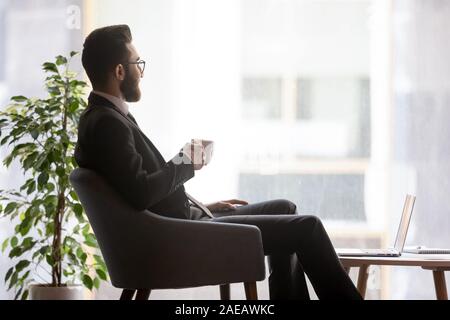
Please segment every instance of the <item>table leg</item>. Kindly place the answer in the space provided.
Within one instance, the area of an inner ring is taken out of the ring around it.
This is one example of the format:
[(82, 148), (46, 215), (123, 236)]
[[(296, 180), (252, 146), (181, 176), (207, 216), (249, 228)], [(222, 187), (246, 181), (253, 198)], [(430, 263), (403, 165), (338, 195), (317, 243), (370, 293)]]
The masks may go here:
[(435, 286), (436, 296), (438, 300), (448, 300), (447, 290), (446, 286), (445, 275), (443, 270), (433, 270), (433, 274), (434, 282)]
[(366, 289), (367, 285), (368, 275), (368, 271), (369, 265), (361, 265), (359, 268), (358, 279), (357, 286), (358, 290), (363, 298), (365, 298)]

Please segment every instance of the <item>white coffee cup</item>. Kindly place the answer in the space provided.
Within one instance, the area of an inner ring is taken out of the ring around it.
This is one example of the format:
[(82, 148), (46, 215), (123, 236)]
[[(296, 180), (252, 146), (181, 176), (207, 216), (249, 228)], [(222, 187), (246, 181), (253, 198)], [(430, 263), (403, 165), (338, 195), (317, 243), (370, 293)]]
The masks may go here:
[(206, 165), (209, 164), (212, 158), (213, 152), (214, 142), (210, 140), (200, 139), (191, 139), (191, 143), (196, 144), (200, 144), (203, 146), (205, 154), (204, 164)]

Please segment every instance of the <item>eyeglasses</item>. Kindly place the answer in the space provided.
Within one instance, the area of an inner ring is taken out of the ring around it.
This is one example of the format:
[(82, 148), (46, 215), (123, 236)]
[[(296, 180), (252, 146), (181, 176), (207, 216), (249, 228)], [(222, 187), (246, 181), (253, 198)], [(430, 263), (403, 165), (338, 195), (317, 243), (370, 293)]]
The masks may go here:
[(140, 60), (135, 62), (130, 62), (126, 63), (127, 65), (130, 64), (136, 64), (138, 67), (142, 75), (145, 69), (146, 62), (144, 60)]

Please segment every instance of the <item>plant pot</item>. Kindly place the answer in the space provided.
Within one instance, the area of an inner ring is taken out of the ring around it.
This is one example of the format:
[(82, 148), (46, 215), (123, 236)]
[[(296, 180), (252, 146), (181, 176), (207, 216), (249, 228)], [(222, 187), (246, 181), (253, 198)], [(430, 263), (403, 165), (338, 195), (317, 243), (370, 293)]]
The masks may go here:
[(33, 300), (83, 300), (83, 286), (79, 285), (75, 285), (56, 287), (51, 286), (47, 285), (41, 285), (35, 284), (29, 286), (30, 294), (30, 299)]

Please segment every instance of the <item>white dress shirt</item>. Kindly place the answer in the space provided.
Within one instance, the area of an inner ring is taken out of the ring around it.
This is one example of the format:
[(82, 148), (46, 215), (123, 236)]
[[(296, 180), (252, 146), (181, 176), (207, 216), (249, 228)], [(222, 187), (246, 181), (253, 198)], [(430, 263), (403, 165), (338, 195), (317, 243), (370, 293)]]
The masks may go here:
[(93, 93), (98, 95), (108, 100), (118, 108), (124, 115), (128, 115), (129, 111), (129, 107), (127, 103), (122, 99), (117, 97), (100, 91), (95, 91), (94, 89)]

